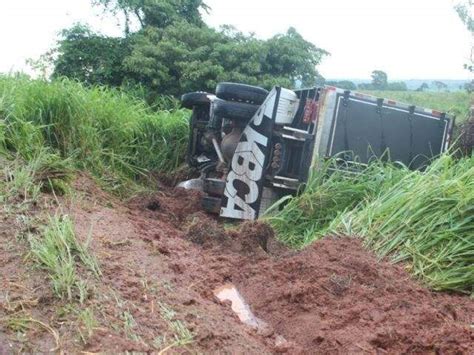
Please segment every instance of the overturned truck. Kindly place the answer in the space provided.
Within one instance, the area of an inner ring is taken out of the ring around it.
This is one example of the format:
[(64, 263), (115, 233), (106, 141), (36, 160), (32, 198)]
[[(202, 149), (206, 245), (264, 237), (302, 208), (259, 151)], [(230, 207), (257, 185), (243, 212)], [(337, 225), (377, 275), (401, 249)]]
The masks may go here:
[(185, 188), (195, 188), (203, 191), (202, 206), (206, 211), (218, 214), (222, 217), (251, 220), (256, 219), (269, 207), (282, 196), (295, 193), (305, 184), (311, 170), (316, 169), (321, 160), (334, 157), (343, 161), (344, 168), (366, 166), (372, 159), (387, 159), (400, 162), (412, 169), (422, 169), (435, 157), (447, 150), (455, 121), (445, 113), (329, 86), (297, 90), (274, 87), (270, 92), (258, 87), (233, 83), (219, 83), (214, 94), (199, 91), (182, 95), (182, 105), (193, 110), (191, 118), (187, 163), (200, 171), (200, 178), (186, 181), (179, 185)]

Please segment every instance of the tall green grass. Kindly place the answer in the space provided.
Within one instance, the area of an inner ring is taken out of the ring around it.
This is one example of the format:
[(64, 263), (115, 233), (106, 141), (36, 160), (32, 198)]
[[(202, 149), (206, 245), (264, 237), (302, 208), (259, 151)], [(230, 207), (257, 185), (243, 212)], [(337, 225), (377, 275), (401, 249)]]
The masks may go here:
[(56, 154), (65, 159), (70, 159), (76, 168), (88, 170), (105, 181), (110, 188), (121, 188), (127, 179), (135, 179), (150, 171), (164, 173), (172, 170), (182, 163), (187, 142), (188, 132), (188, 113), (184, 110), (162, 111), (154, 112), (142, 101), (133, 98), (120, 91), (101, 87), (87, 88), (76, 82), (65, 79), (51, 82), (40, 80), (33, 80), (23, 77), (0, 76), (0, 153), (18, 156), (27, 161), (31, 160), (47, 147), (51, 154)]
[(295, 248), (302, 248), (316, 239), (324, 237), (331, 222), (340, 214), (355, 207), (362, 201), (373, 197), (383, 188), (394, 184), (402, 175), (407, 173), (406, 168), (402, 166), (398, 167), (387, 165), (378, 162), (371, 165), (366, 169), (352, 172), (348, 172), (337, 159), (332, 159), (320, 164), (318, 170), (312, 171), (307, 184), (303, 193), (295, 197), (287, 196), (276, 203), (267, 213), (266, 218), (276, 230), (281, 241)]

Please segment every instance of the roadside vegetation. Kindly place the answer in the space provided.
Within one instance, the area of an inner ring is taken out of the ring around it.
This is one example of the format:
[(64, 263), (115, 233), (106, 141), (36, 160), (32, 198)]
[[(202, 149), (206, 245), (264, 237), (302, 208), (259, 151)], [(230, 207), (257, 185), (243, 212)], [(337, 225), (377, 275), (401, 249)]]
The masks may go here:
[[(154, 112), (142, 101), (133, 98), (118, 90), (101, 87), (86, 88), (79, 83), (66, 79), (50, 82), (19, 77), (0, 76), (0, 152), (7, 165), (16, 167), (21, 173), (19, 177), (54, 187), (74, 169), (86, 170), (99, 179), (105, 188), (121, 193), (126, 193), (132, 183), (144, 177), (148, 172), (167, 173), (182, 164), (187, 143), (188, 127), (188, 111), (176, 109)], [(17, 185), (21, 183), (16, 176)]]
[(286, 198), (278, 203), (286, 206), (278, 211), (276, 206), (267, 218), (283, 242), (297, 248), (301, 248), (326, 235), (335, 234), (362, 238), (365, 244), (381, 257), (389, 257), (396, 262), (406, 262), (410, 271), (436, 290), (452, 290), (474, 293), (474, 156), (457, 160), (448, 154), (436, 160), (425, 172), (411, 171), (405, 168), (376, 163), (361, 172), (350, 174), (330, 171), (335, 162), (327, 162), (322, 169), (311, 177), (306, 190), (298, 196)]
[[(187, 145), (189, 111), (177, 108), (175, 99), (163, 97), (163, 108), (157, 111), (156, 105), (152, 110), (143, 100), (137, 99), (117, 89), (90, 87), (68, 79), (52, 81), (32, 80), (22, 76), (0, 76), (0, 215), (8, 237), (4, 241), (5, 250), (14, 250), (26, 265), (27, 275), (44, 275), (46, 294), (51, 295), (52, 309), (56, 311), (50, 319), (43, 318), (29, 309), (39, 303), (33, 291), (18, 283), (25, 294), (19, 306), (7, 297), (0, 316), (5, 328), (24, 338), (34, 333), (49, 333), (56, 347), (40, 349), (54, 351), (62, 346), (64, 331), (57, 326), (66, 319), (68, 326), (78, 329), (72, 336), (85, 345), (100, 327), (110, 327), (138, 341), (134, 331), (137, 326), (132, 314), (136, 307), (125, 302), (111, 290), (99, 296), (97, 292), (103, 280), (101, 268), (91, 244), (91, 238), (79, 238), (76, 234), (73, 217), (68, 216), (64, 203), (75, 196), (72, 184), (75, 174), (82, 171), (92, 176), (104, 188), (121, 197), (127, 197), (149, 185), (149, 174), (167, 174), (182, 165)], [(193, 342), (193, 335), (187, 328), (185, 323), (169, 313), (161, 316), (169, 328), (154, 346), (157, 351), (187, 344)], [(121, 314), (104, 313), (102, 305), (118, 304)], [(6, 288), (6, 296), (13, 290)], [(29, 348), (26, 341), (24, 349), (37, 350)]]
[[(409, 171), (403, 166), (385, 166), (381, 163), (374, 163), (365, 170), (355, 173), (348, 173), (341, 168), (339, 159), (332, 159), (321, 163), (318, 171), (313, 171), (305, 188), (304, 192), (295, 197), (287, 195), (266, 212), (269, 220), (278, 233), (280, 240), (294, 248), (301, 248), (320, 238), (326, 236), (331, 222), (345, 210), (354, 208), (364, 199), (374, 197), (382, 189), (392, 185)], [(298, 223), (289, 223), (293, 221)]]
[(382, 257), (389, 256), (396, 262), (408, 262), (408, 268), (416, 276), (427, 282), (435, 290), (455, 290), (474, 293), (474, 157), (466, 158), (457, 161), (449, 156), (444, 156), (437, 160), (424, 172), (408, 172), (396, 180), (394, 184), (383, 187), (375, 197), (364, 200), (354, 209), (345, 211), (332, 224), (332, 231), (364, 238), (364, 243)]
[[(70, 317), (70, 321), (77, 329), (75, 336), (85, 345), (101, 327), (111, 327), (128, 339), (143, 343), (135, 305), (126, 302), (111, 289), (98, 297), (97, 292), (104, 277), (89, 240), (76, 238), (73, 220), (59, 208), (45, 205), (43, 200), (58, 201), (73, 189), (72, 182), (77, 171), (84, 171), (96, 178), (103, 188), (125, 197), (147, 186), (149, 174), (168, 174), (182, 165), (187, 147), (189, 111), (179, 109), (171, 99), (164, 98), (162, 109), (150, 108), (145, 102), (116, 89), (91, 87), (66, 79), (53, 81), (33, 80), (20, 76), (0, 76), (0, 215), (13, 223), (22, 222), (20, 234), (12, 243), (21, 245), (25, 259), (33, 269), (41, 269), (58, 309), (56, 319), (47, 320), (27, 310), (7, 309), (4, 318), (7, 329), (23, 335), (41, 329), (49, 334), (58, 349), (61, 345), (59, 319)], [(328, 161), (321, 164), (321, 171), (312, 175), (305, 192), (296, 197), (288, 197), (282, 202), (283, 210), (277, 208), (267, 217), (284, 243), (294, 248), (301, 248), (324, 236), (334, 234), (358, 237), (381, 257), (388, 257), (397, 262), (404, 262), (413, 274), (434, 289), (472, 293), (474, 282), (474, 219), (474, 158), (458, 160), (445, 155), (424, 172), (412, 172), (402, 166), (375, 163), (363, 171), (346, 174), (335, 170), (336, 161)], [(169, 304), (157, 298), (156, 303), (160, 319), (167, 327), (153, 339), (152, 345), (157, 351), (186, 347), (195, 341), (196, 335)], [(104, 313), (100, 305), (104, 302), (114, 303), (115, 313)], [(36, 215), (39, 210), (44, 211), (41, 219)]]
[(54, 216), (50, 218), (48, 223), (43, 229), (39, 235), (28, 234), (28, 240), (32, 257), (36, 264), (47, 271), (50, 278), (54, 292), (57, 297), (66, 299), (70, 301), (76, 299), (83, 303), (87, 297), (88, 293), (87, 284), (85, 280), (79, 276), (78, 267), (78, 263), (87, 270), (91, 272), (94, 277), (99, 278), (101, 274), (98, 263), (94, 256), (88, 250), (88, 243), (81, 243), (76, 238), (72, 220), (67, 216)]

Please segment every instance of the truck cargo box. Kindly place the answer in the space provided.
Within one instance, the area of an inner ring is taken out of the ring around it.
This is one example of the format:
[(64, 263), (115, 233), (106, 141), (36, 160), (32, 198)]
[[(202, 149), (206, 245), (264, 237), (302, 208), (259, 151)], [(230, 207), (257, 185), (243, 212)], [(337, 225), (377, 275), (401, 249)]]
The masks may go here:
[(388, 160), (400, 162), (413, 169), (423, 168), (433, 158), (444, 152), (447, 148), (452, 127), (453, 120), (444, 113), (437, 111), (399, 103), (393, 100), (380, 98), (356, 92), (345, 91), (327, 86), (322, 92), (319, 101), (320, 108), (317, 119), (318, 123), (316, 131), (315, 156), (324, 156), (329, 157), (342, 152), (347, 152), (347, 159), (355, 159), (364, 164), (369, 163), (371, 159), (383, 157)]

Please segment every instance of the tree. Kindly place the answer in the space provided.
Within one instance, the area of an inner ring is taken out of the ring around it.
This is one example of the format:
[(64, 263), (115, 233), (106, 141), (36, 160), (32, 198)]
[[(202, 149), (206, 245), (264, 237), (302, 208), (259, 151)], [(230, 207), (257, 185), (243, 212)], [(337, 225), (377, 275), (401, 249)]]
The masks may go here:
[(125, 33), (128, 34), (131, 17), (134, 17), (140, 24), (142, 28), (149, 26), (160, 28), (164, 28), (177, 21), (185, 21), (196, 26), (201, 27), (205, 25), (201, 16), (200, 10), (208, 11), (209, 7), (201, 0), (92, 0), (92, 3), (97, 6), (102, 6), (105, 10), (115, 14), (119, 12), (123, 12), (125, 19)]
[(305, 41), (293, 28), (285, 34), (275, 36), (267, 41), (263, 41), (251, 36), (246, 36), (229, 26), (217, 31), (206, 26), (198, 28), (184, 21), (178, 22), (163, 29), (149, 27), (136, 36), (132, 44), (132, 52), (124, 61), (124, 66), (134, 74), (135, 80), (155, 90), (175, 95), (188, 91), (201, 90), (212, 91), (219, 81), (234, 81), (269, 87), (276, 85), (294, 86), (297, 79), (304, 85), (313, 85), (319, 75), (315, 68), (326, 52)]
[(372, 85), (374, 90), (385, 90), (387, 87), (388, 82), (388, 78), (387, 74), (383, 71), (379, 70), (374, 70), (371, 75), (372, 79)]
[(294, 28), (290, 27), (286, 34), (279, 34), (271, 38), (267, 41), (259, 41), (265, 56), (260, 55), (261, 71), (267, 75), (288, 80), (293, 87), (295, 79), (301, 81), (303, 86), (314, 85), (318, 75), (316, 69), (316, 65), (320, 63), (323, 56), (330, 54), (326, 51), (318, 48), (313, 44), (305, 40)]
[(124, 70), (122, 63), (124, 59), (130, 52), (127, 39), (121, 38), (106, 37), (94, 33), (86, 26), (77, 24), (70, 29), (62, 31), (61, 36), (62, 36), (55, 54), (50, 56), (54, 65), (53, 78), (64, 76), (76, 79), (87, 84), (97, 84), (115, 86), (120, 86), (127, 74)]
[(472, 80), (467, 82), (461, 87), (469, 93), (473, 93), (474, 91), (474, 80)]
[(440, 81), (433, 81), (433, 85), (437, 88), (438, 91), (440, 91), (444, 89), (447, 89), (448, 87), (444, 82)]
[(251, 35), (245, 35), (229, 25), (218, 30), (208, 27), (202, 20), (199, 10), (208, 8), (201, 0), (96, 0), (93, 2), (114, 13), (122, 11), (129, 20), (132, 13), (138, 18), (143, 28), (131, 34), (127, 23), (125, 38), (104, 37), (94, 33), (85, 27), (78, 26), (63, 32), (63, 36), (58, 45), (54, 76), (68, 76), (90, 84), (105, 84), (115, 86), (120, 86), (125, 84), (129, 87), (142, 86), (152, 95), (161, 94), (179, 95), (187, 91), (202, 90), (213, 91), (218, 81), (234, 81), (263, 86), (269, 88), (274, 85), (293, 87), (298, 83), (308, 87), (322, 78), (315, 68), (328, 53), (304, 39), (293, 27), (285, 33), (276, 35), (268, 40), (260, 40)]
[(429, 89), (429, 85), (425, 82), (424, 82), (420, 85), (421, 86), (417, 88), (416, 91), (418, 91), (422, 92), (428, 89)]
[(388, 82), (388, 75), (384, 71), (378, 70), (374, 70), (371, 75), (372, 79), (372, 83), (362, 83), (357, 86), (361, 90), (377, 90), (398, 91), (407, 91), (408, 89), (406, 83), (402, 81), (394, 82)]
[[(455, 9), (458, 15), (469, 31), (474, 35), (474, 20), (472, 10), (474, 2), (471, 0), (464, 0), (455, 5)], [(471, 44), (471, 50), (469, 62), (464, 65), (466, 69), (470, 71), (470, 72), (474, 72), (474, 46)]]

